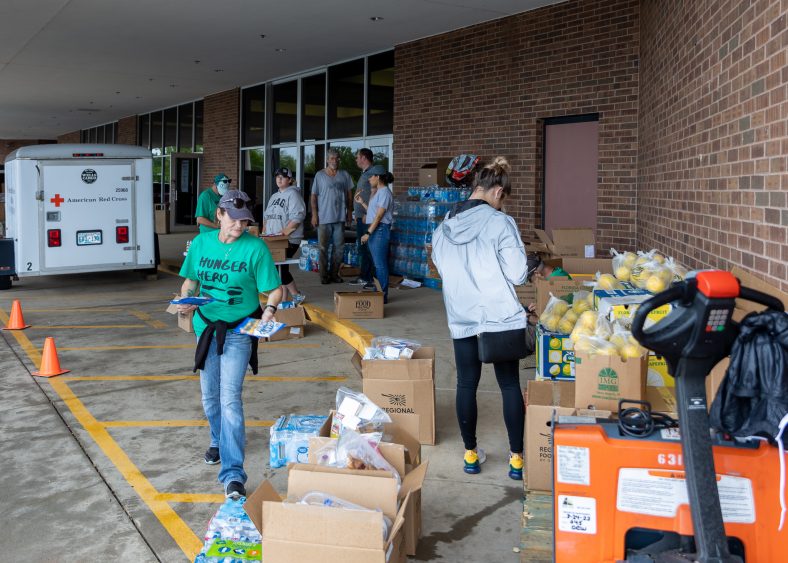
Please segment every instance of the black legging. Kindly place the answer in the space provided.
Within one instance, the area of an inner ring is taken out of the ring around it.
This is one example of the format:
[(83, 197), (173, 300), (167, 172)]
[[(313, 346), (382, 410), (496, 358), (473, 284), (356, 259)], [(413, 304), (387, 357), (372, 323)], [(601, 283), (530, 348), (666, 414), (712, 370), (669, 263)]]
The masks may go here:
[[(290, 271), (290, 264), (282, 264), (281, 267), (281, 279), (282, 285), (287, 285), (291, 283), (294, 279)], [(298, 244), (288, 243), (288, 246), (286, 250), (286, 256), (288, 259), (293, 257), (299, 248), (300, 247)]]
[[(453, 339), (457, 376), (456, 411), (462, 437), (466, 449), (475, 449), (477, 445), (476, 437), (477, 411), (476, 392), (480, 381), (482, 364), (479, 360), (477, 338), (473, 336), (467, 338)], [(494, 363), (494, 370), (502, 395), (504, 420), (507, 430), (510, 448), (513, 453), (523, 453), (524, 413), (524, 402), (519, 380), (519, 361)]]

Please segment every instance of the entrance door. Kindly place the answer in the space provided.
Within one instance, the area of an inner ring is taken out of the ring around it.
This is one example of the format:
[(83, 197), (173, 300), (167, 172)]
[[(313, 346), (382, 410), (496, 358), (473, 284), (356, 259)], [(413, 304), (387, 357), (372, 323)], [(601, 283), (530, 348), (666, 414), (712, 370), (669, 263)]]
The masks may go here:
[(554, 228), (588, 227), (596, 230), (597, 222), (598, 133), (598, 114), (545, 119), (543, 222), (544, 230), (551, 236)]
[(197, 201), (199, 195), (200, 155), (177, 153), (170, 156), (171, 169), (170, 196), (170, 227), (175, 231), (179, 227), (192, 226), (196, 224), (195, 214)]

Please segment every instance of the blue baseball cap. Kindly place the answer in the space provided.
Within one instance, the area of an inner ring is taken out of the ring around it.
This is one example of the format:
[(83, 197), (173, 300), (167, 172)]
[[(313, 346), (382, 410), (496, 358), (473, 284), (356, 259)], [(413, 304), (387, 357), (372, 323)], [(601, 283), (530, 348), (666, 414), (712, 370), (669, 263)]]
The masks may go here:
[(227, 175), (223, 173), (218, 173), (214, 178), (214, 184), (218, 184), (222, 181), (229, 183), (233, 182), (232, 181)]

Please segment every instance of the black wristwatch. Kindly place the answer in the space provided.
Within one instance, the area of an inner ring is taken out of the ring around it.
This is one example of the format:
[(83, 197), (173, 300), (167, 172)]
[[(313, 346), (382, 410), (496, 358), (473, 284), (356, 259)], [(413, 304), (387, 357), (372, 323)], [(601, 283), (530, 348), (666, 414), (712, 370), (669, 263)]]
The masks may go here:
[(277, 311), (277, 307), (269, 304), (265, 306), (264, 311), (270, 308), (271, 309), (272, 309), (274, 313)]

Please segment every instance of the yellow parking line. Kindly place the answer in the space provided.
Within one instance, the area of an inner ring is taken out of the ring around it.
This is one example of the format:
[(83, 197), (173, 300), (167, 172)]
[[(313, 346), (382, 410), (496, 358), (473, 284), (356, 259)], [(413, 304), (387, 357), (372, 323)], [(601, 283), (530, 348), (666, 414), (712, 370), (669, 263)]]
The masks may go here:
[[(68, 407), (76, 419), (90, 435), (126, 480), (150, 509), (181, 549), (189, 560), (193, 560), (204, 544), (167, 502), (155, 499), (158, 492), (131, 460), (125, 452), (114, 440), (105, 427), (98, 422), (79, 399), (74, 394), (65, 382), (56, 377), (47, 379), (52, 388)], [(13, 331), (14, 337), (36, 367), (40, 365), (41, 356), (39, 352), (22, 331)], [(0, 309), (0, 320), (7, 323), (8, 317), (4, 310)]]
[[(166, 381), (199, 380), (199, 375), (119, 375), (115, 376), (109, 375), (99, 375), (95, 376), (63, 376), (59, 378), (68, 381)], [(291, 382), (345, 381), (349, 376), (261, 376), (247, 375), (244, 380), (248, 381)]]
[(29, 327), (31, 330), (36, 329), (42, 330), (49, 329), (131, 329), (145, 328), (149, 325), (139, 324), (128, 324), (126, 325), (34, 325)]
[(336, 315), (319, 307), (309, 304), (304, 304), (309, 320), (325, 329), (343, 340), (360, 353), (364, 354), (374, 335), (358, 325), (346, 320), (338, 319)]
[[(114, 421), (98, 421), (97, 423), (106, 428), (139, 427), (208, 427), (208, 420), (116, 420)], [(266, 420), (246, 420), (244, 426), (251, 427), (269, 427), (273, 425), (274, 421)]]
[[(171, 345), (149, 345), (127, 346), (100, 346), (78, 347), (58, 347), (58, 351), (104, 351), (127, 350), (152, 349), (193, 349), (196, 344), (175, 344)], [(276, 342), (264, 344), (266, 347), (277, 348), (319, 348), (320, 344), (292, 344)]]
[(223, 503), (226, 499), (224, 494), (210, 494), (188, 493), (158, 493), (155, 499), (170, 503)]
[(145, 321), (148, 326), (159, 329), (163, 328), (167, 328), (166, 324), (160, 321), (153, 319), (150, 314), (137, 310), (129, 310), (130, 315), (131, 314), (140, 320)]
[(68, 312), (114, 312), (123, 311), (124, 309), (120, 307), (86, 307), (84, 308), (58, 308), (36, 309), (25, 309), (25, 312), (39, 313)]

